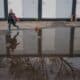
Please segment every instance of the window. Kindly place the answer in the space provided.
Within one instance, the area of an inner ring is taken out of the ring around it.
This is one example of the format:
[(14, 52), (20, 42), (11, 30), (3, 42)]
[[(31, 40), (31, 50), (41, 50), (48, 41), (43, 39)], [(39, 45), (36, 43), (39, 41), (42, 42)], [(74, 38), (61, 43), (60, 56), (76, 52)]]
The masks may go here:
[(37, 18), (38, 16), (38, 0), (15, 0), (17, 1), (13, 0), (8, 0), (8, 12), (10, 9), (14, 9), (13, 10), (18, 17), (23, 18)]
[(0, 18), (4, 18), (4, 0), (0, 0)]
[(71, 17), (72, 9), (72, 0), (42, 0), (42, 18), (70, 18)]
[(80, 18), (80, 0), (77, 0), (76, 7), (76, 17), (79, 18)]

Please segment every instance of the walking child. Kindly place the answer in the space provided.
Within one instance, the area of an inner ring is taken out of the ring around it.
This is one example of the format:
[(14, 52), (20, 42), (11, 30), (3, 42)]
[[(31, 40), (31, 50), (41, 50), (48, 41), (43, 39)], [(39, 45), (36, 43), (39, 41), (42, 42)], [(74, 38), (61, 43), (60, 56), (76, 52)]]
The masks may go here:
[(12, 25), (18, 29), (19, 31), (19, 26), (17, 25), (16, 24), (17, 21), (19, 20), (16, 16), (12, 9), (10, 9), (8, 16), (8, 28), (10, 33), (11, 31), (11, 25)]

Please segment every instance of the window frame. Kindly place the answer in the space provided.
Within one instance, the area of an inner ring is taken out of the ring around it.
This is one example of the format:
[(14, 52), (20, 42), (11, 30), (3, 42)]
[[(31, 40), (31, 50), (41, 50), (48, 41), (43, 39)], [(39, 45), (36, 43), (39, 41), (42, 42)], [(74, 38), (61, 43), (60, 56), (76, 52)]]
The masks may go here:
[[(42, 0), (38, 0), (38, 18), (37, 19), (35, 18), (20, 18), (22, 22), (23, 21), (70, 21), (71, 18), (42, 18)], [(4, 7), (5, 9), (4, 10), (5, 14), (5, 18), (1, 19), (0, 17), (0, 20), (7, 20), (8, 12), (8, 0), (4, 0), (4, 5), (5, 3)], [(75, 11), (76, 13), (76, 0), (73, 0), (72, 5), (72, 14), (70, 14), (76, 16)]]

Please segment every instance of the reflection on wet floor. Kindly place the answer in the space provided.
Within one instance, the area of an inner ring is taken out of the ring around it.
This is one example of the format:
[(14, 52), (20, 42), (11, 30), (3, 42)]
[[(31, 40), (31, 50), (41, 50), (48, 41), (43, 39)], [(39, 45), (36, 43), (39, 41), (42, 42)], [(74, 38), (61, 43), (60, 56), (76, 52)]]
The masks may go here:
[[(57, 27), (59, 28), (47, 28), (41, 29), (41, 34), (40, 36), (38, 31), (37, 33), (37, 31), (33, 29), (19, 30), (19, 32), (16, 31), (18, 30), (12, 30), (11, 33), (8, 33), (8, 32), (4, 30), (5, 31), (0, 31), (0, 55), (6, 55), (4, 54), (9, 55), (7, 54), (14, 55), (37, 55), (39, 52), (39, 48), (41, 51), (41, 53), (45, 55), (46, 54), (58, 54), (56, 55), (60, 54), (69, 55), (70, 51), (70, 44), (71, 28), (59, 27), (61, 28)], [(80, 37), (79, 32), (80, 34), (80, 30), (79, 28), (75, 28), (74, 41), (74, 52), (72, 53), (76, 54), (80, 52), (80, 47), (79, 40), (80, 42)]]
[[(41, 52), (44, 54), (49, 54), (47, 53), (56, 54), (54, 53), (58, 54), (62, 53), (63, 54), (69, 54), (69, 50), (70, 36), (70, 28), (53, 28), (49, 29), (50, 28), (46, 29), (42, 29), (42, 33), (41, 34), (43, 35), (39, 36), (39, 33), (33, 29), (21, 30), (20, 30), (18, 34), (16, 30), (12, 30), (12, 31), (13, 32), (9, 33), (5, 31), (4, 30), (4, 34), (1, 34), (0, 37), (3, 36), (2, 39), (5, 39), (0, 41), (2, 43), (3, 43), (4, 46), (3, 49), (1, 45), (0, 44), (0, 48), (2, 48), (2, 51), (0, 51), (4, 53), (0, 53), (1, 54), (5, 53), (4, 54), (18, 55), (29, 54), (27, 55), (34, 54), (32, 55), (36, 54), (35, 55), (39, 53), (39, 46), (41, 49)], [(40, 42), (41, 40), (41, 43)], [(41, 47), (40, 46), (41, 44)], [(3, 52), (4, 51), (6, 52)]]
[[(15, 30), (14, 29), (11, 33), (4, 31), (3, 30), (4, 34), (1, 34), (0, 37), (1, 37), (0, 41), (2, 45), (0, 45), (1, 54), (0, 52), (1, 55), (5, 54), (10, 55), (14, 55), (17, 54), (15, 55), (20, 54), (34, 54), (38, 53), (37, 49), (38, 51), (38, 44), (37, 46), (38, 42), (37, 37), (37, 32), (34, 30), (21, 30), (18, 32)], [(2, 46), (3, 44), (4, 46), (5, 47)]]
[(7, 48), (6, 46), (7, 50), (7, 55), (11, 55), (10, 54), (12, 51), (13, 53), (16, 48), (20, 43), (17, 42), (17, 39), (16, 39), (19, 34), (19, 32), (17, 32), (17, 34), (12, 37), (10, 33), (9, 32), (6, 36), (6, 38)]
[[(42, 54), (46, 55), (49, 54), (55, 54), (59, 55), (60, 54), (69, 55), (70, 53), (70, 48), (71, 32), (71, 28), (67, 27), (68, 28), (62, 27), (58, 28), (60, 27), (56, 28), (47, 28), (41, 29), (41, 35), (39, 35), (40, 33), (33, 29), (19, 30), (19, 32), (16, 31), (18, 30), (12, 30), (11, 33), (8, 33), (5, 29), (4, 31), (0, 31), (0, 55), (9, 55), (7, 54), (14, 55), (38, 55), (39, 51)], [(80, 34), (80, 30), (79, 28), (75, 28), (74, 40), (72, 41), (74, 41), (73, 46), (74, 44), (73, 49), (74, 47), (73, 51), (75, 51), (72, 53), (76, 54), (79, 54), (80, 50), (80, 46), (79, 41), (80, 41), (80, 37), (79, 32)]]
[(51, 58), (45, 58), (33, 57), (35, 58), (27, 57), (17, 57), (5, 58), (1, 57), (0, 60), (0, 80), (79, 80), (80, 78), (80, 70), (72, 66), (72, 64), (68, 62), (68, 61), (63, 58), (53, 57), (55, 58), (49, 57)]
[[(25, 56), (27, 54), (34, 54), (32, 55), (38, 54), (39, 50), (40, 52), (39, 46), (41, 49), (42, 54), (50, 54), (50, 53), (54, 54), (54, 53), (58, 54), (63, 53), (63, 54), (67, 54), (69, 53), (70, 45), (70, 28), (52, 28), (50, 29), (42, 29), (42, 33), (41, 37), (40, 34), (34, 30), (33, 29), (21, 30), (18, 33), (16, 30), (12, 30), (11, 33), (9, 33), (6, 31), (0, 31), (0, 75), (0, 80), (79, 80), (80, 78), (80, 58), (70, 60), (72, 59), (71, 58), (53, 57), (45, 57), (41, 56), (37, 57)], [(75, 47), (76, 49), (76, 45), (78, 50), (80, 49), (80, 45), (77, 46), (76, 44), (78, 44), (80, 37), (79, 39), (79, 34), (78, 36), (76, 35), (80, 32), (78, 30), (77, 33), (75, 29)], [(23, 56), (9, 56), (10, 55), (25, 55)], [(2, 56), (1, 55), (8, 55), (4, 57)], [(41, 43), (40, 41), (41, 39)]]
[(6, 37), (5, 31), (0, 31), (0, 54), (5, 54), (6, 52), (6, 38), (5, 35)]
[(76, 54), (80, 54), (80, 28), (76, 28), (75, 30), (74, 41), (74, 53)]

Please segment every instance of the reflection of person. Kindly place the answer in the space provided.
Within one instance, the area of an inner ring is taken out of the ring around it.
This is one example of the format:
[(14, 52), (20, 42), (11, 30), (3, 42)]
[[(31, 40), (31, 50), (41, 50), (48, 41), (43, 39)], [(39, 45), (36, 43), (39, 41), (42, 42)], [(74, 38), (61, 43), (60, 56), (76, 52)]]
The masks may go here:
[(18, 43), (16, 38), (19, 34), (19, 32), (17, 32), (17, 34), (13, 37), (11, 37), (11, 34), (8, 34), (6, 37), (6, 41), (8, 45), (7, 46), (7, 54), (10, 55), (10, 51), (12, 51), (12, 52), (16, 49), (17, 45), (21, 44), (19, 43)]
[(11, 25), (12, 25), (18, 29), (20, 28), (18, 27), (20, 26), (16, 25), (16, 21), (20, 20), (16, 17), (16, 16), (12, 9), (10, 9), (10, 11), (8, 15), (8, 22), (9, 26), (8, 24), (9, 32), (11, 31)]

